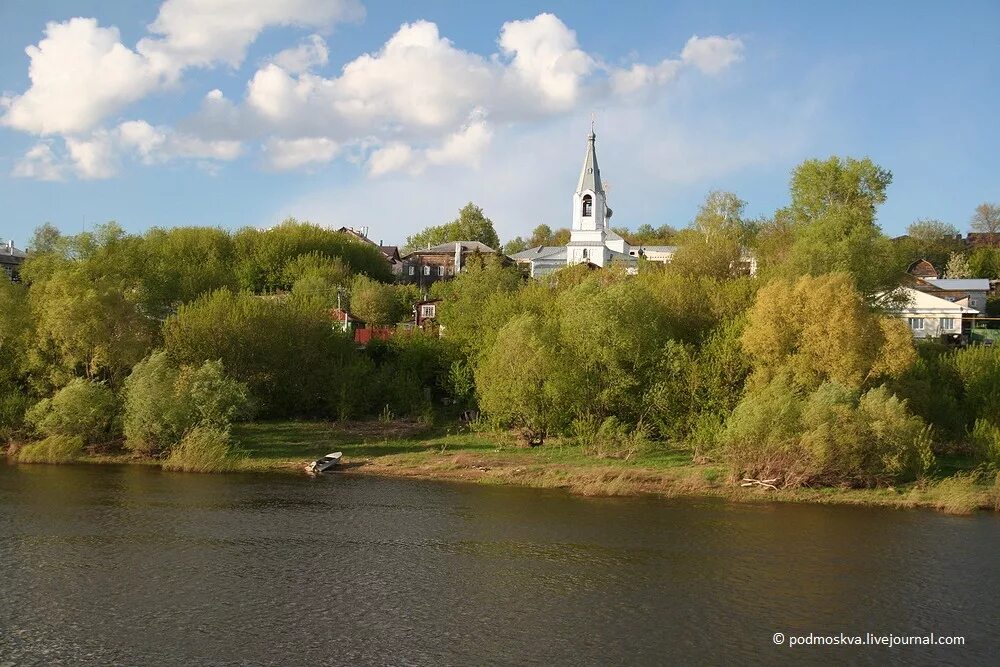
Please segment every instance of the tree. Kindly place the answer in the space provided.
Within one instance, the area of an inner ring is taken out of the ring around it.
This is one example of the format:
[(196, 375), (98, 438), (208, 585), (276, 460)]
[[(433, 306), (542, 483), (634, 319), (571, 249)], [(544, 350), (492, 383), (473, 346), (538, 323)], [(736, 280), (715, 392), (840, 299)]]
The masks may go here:
[(132, 366), (147, 354), (157, 340), (157, 323), (144, 316), (123, 292), (121, 283), (105, 275), (92, 275), (85, 264), (78, 263), (58, 271), (46, 282), (33, 285), (30, 291), (30, 300), (36, 320), (36, 350), (48, 350), (44, 359), (56, 362), (44, 369), (51, 383), (59, 387), (76, 374), (81, 373), (89, 379), (107, 379), (114, 388), (127, 375)]
[(769, 379), (786, 370), (798, 386), (811, 391), (828, 379), (853, 390), (868, 385), (880, 377), (900, 375), (917, 360), (911, 334), (903, 321), (898, 318), (882, 315), (868, 307), (847, 274), (831, 274), (816, 277), (804, 276), (796, 281), (776, 280), (761, 288), (748, 315), (748, 323), (742, 337), (744, 348), (753, 360), (758, 377)]
[(984, 247), (979, 247), (969, 256), (968, 265), (970, 277), (996, 279), (1000, 278), (1000, 248)]
[(970, 222), (970, 226), (973, 231), (986, 234), (1000, 234), (1000, 205), (993, 203), (981, 203), (975, 210)]
[(26, 418), (38, 431), (47, 436), (64, 436), (81, 437), (86, 444), (106, 444), (117, 432), (116, 416), (117, 412), (117, 403), (115, 395), (104, 383), (87, 381), (81, 378), (75, 378), (49, 399), (43, 399), (28, 411)]
[(429, 227), (418, 233), (407, 238), (404, 250), (409, 251), (456, 241), (478, 241), (494, 249), (500, 249), (500, 242), (492, 220), (484, 215), (483, 209), (470, 201), (460, 210), (457, 218), (449, 223), (438, 226)]
[(365, 276), (356, 276), (351, 286), (350, 301), (350, 311), (369, 326), (380, 327), (394, 325), (408, 318), (411, 314), (413, 305), (419, 297), (412, 286), (379, 283)]
[(353, 342), (335, 329), (326, 311), (285, 299), (265, 298), (224, 289), (204, 295), (191, 303), (182, 305), (163, 325), (164, 347), (175, 364), (199, 367), (207, 361), (221, 360), (229, 376), (247, 384), (263, 416), (270, 418), (327, 415), (342, 379), (341, 371), (352, 354)]
[(447, 337), (468, 351), (470, 357), (486, 347), (507, 320), (499, 318), (512, 316), (515, 305), (510, 299), (514, 298), (524, 282), (523, 275), (514, 267), (505, 265), (495, 257), (489, 257), (481, 264), (471, 263), (454, 280), (435, 283), (432, 294), (444, 299), (438, 311), (438, 321), (447, 331)]
[(162, 351), (157, 351), (136, 365), (124, 385), (124, 432), (128, 449), (155, 454), (171, 449), (192, 429), (200, 425), (226, 430), (234, 420), (250, 415), (249, 394), (246, 385), (226, 377), (220, 361), (208, 361), (198, 367), (179, 367)]
[(533, 231), (528, 243), (530, 247), (535, 247), (549, 245), (551, 242), (553, 235), (552, 229), (548, 225), (540, 224)]
[(876, 224), (876, 208), (885, 201), (885, 191), (892, 179), (892, 173), (880, 167), (868, 158), (860, 159), (833, 157), (827, 160), (807, 160), (797, 167), (793, 175), (791, 188), (792, 202), (786, 211), (779, 211), (778, 217), (789, 216), (794, 237), (785, 266), (786, 274), (792, 276), (812, 275), (839, 272), (849, 276), (858, 290), (871, 302), (892, 294), (902, 279), (904, 270), (896, 248)]
[(503, 253), (507, 255), (512, 255), (525, 250), (529, 248), (528, 242), (526, 242), (522, 237), (518, 236), (504, 244)]
[(286, 272), (287, 267), (301, 255), (317, 254), (330, 259), (338, 258), (351, 273), (363, 273), (374, 279), (387, 282), (392, 280), (392, 274), (384, 257), (375, 245), (361, 241), (350, 235), (289, 218), (277, 226), (266, 230), (244, 228), (233, 236), (235, 259), (234, 269), (238, 288), (258, 293), (289, 289), (292, 285)]
[(944, 273), (944, 277), (952, 279), (956, 279), (969, 278), (973, 277), (968, 256), (963, 253), (952, 252), (949, 258)]
[(499, 426), (516, 429), (526, 442), (539, 443), (550, 433), (561, 431), (567, 427), (581, 401), (577, 398), (585, 392), (583, 379), (572, 375), (577, 366), (561, 352), (564, 348), (555, 343), (556, 334), (551, 326), (545, 326), (542, 320), (533, 314), (525, 313), (508, 322), (500, 331), (496, 342), (476, 366), (475, 373), (478, 402), (483, 411)]
[(947, 263), (950, 255), (964, 250), (964, 244), (962, 240), (960, 231), (953, 225), (934, 219), (919, 219), (908, 225), (906, 237), (897, 240), (904, 250), (906, 263), (926, 259), (939, 269)]
[(934, 219), (923, 218), (915, 221), (908, 226), (906, 231), (907, 235), (916, 240), (927, 242), (933, 242), (945, 239), (951, 240), (961, 236), (960, 230), (953, 225)]

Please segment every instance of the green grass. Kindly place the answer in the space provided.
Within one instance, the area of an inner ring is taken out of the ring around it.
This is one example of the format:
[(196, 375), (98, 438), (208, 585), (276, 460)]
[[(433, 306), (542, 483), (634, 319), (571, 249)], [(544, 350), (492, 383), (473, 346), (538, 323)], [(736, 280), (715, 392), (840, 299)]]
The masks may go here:
[[(302, 465), (332, 451), (343, 451), (345, 466), (376, 474), (473, 482), (482, 484), (561, 488), (580, 495), (608, 496), (657, 495), (710, 495), (743, 502), (805, 502), (933, 508), (950, 513), (966, 513), (982, 507), (1000, 509), (1000, 476), (969, 473), (973, 461), (960, 457), (940, 457), (933, 475), (920, 482), (868, 489), (833, 487), (780, 490), (745, 489), (734, 484), (721, 464), (694, 463), (691, 450), (659, 444), (628, 459), (598, 457), (567, 439), (549, 438), (543, 446), (529, 449), (516, 446), (511, 435), (472, 432), (453, 424), (448, 427), (433, 427), (407, 421), (338, 423), (293, 421), (241, 424), (232, 428), (232, 441), (240, 458), (227, 459), (224, 466), (200, 465), (195, 467), (250, 471), (300, 471)], [(85, 455), (81, 460), (94, 463), (163, 463), (155, 460), (131, 457)]]

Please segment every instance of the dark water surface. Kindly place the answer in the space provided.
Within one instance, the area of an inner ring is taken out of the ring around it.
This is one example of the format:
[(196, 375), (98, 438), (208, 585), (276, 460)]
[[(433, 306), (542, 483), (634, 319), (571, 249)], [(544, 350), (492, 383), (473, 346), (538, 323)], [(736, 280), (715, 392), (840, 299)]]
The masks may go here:
[[(138, 467), (64, 466), (0, 466), (0, 664), (194, 664), (539, 664), (543, 665), (893, 663), (1000, 664), (1000, 519), (995, 515), (955, 518), (928, 512), (799, 505), (740, 505), (711, 500), (584, 499), (550, 491), (339, 476), (313, 480), (292, 475), (185, 475)], [(779, 631), (788, 635), (877, 633), (963, 635), (965, 647), (775, 647), (771, 635)]]

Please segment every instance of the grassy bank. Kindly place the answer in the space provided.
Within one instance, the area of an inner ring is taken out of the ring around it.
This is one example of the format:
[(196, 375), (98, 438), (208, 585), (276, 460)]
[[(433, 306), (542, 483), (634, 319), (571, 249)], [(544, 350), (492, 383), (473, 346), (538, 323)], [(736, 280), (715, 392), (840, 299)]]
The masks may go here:
[[(594, 457), (575, 445), (552, 439), (542, 447), (531, 449), (516, 447), (512, 439), (499, 435), (430, 427), (411, 422), (355, 422), (333, 424), (320, 422), (276, 422), (238, 425), (232, 434), (240, 455), (232, 460), (228, 469), (236, 471), (282, 471), (299, 474), (304, 464), (334, 450), (344, 452), (344, 474), (367, 474), (542, 488), (562, 488), (571, 493), (589, 496), (715, 496), (743, 502), (808, 502), (931, 508), (955, 514), (967, 514), (979, 509), (1000, 509), (1000, 478), (971, 474), (968, 461), (955, 458), (942, 461), (934, 477), (919, 483), (874, 489), (827, 488), (786, 490), (746, 489), (730, 481), (721, 465), (695, 462), (689, 450), (662, 450), (652, 454), (639, 454), (627, 460)], [(130, 455), (84, 455), (76, 460), (93, 463), (159, 463)]]

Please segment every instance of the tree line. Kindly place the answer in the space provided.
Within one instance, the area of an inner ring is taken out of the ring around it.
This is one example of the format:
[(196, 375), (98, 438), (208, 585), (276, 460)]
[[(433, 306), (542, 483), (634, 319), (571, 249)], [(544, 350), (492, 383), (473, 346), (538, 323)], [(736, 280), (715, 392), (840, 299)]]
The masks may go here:
[[(893, 175), (868, 159), (807, 160), (792, 172), (788, 205), (766, 218), (748, 219), (744, 202), (731, 193), (711, 192), (688, 228), (637, 231), (679, 246), (669, 266), (641, 260), (637, 276), (615, 266), (599, 271), (574, 265), (534, 282), (500, 259), (485, 255), (451, 281), (435, 283), (441, 333), (412, 331), (359, 348), (330, 316), (338, 304), (373, 324), (390, 325), (408, 318), (419, 292), (394, 282), (376, 246), (293, 219), (269, 230), (159, 229), (131, 236), (112, 223), (85, 234), (63, 236), (49, 226), (38, 229), (19, 284), (0, 283), (0, 437), (21, 444), (24, 461), (71, 457), (83, 451), (128, 451), (162, 458), (181, 469), (214, 469), (232, 448), (228, 425), (246, 419), (419, 417), (429, 422), (465, 408), (479, 408), (485, 426), (514, 432), (523, 443), (576, 442), (595, 456), (625, 457), (666, 448), (689, 449), (697, 459), (723, 462), (733, 476), (775, 479), (783, 486), (837, 484), (868, 486), (915, 479), (931, 471), (942, 454), (961, 452), (986, 466), (1000, 465), (1000, 349), (949, 350), (935, 344), (915, 345), (903, 321), (890, 315), (909, 262), (949, 239), (926, 224), (905, 243), (885, 236), (876, 221)], [(462, 210), (452, 229), (412, 242), (446, 241), (463, 223), (492, 231), (492, 223), (473, 205)], [(747, 248), (757, 257), (758, 273), (748, 277), (740, 265)], [(531, 241), (552, 242), (552, 230), (540, 229)]]

